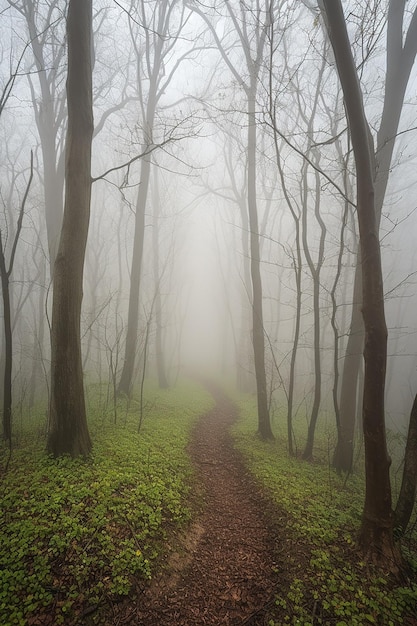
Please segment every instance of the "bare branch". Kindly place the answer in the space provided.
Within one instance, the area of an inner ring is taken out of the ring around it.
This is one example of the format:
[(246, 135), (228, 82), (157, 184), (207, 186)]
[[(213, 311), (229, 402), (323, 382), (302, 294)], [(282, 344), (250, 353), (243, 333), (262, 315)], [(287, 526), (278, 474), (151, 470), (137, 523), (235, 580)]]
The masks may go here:
[(9, 268), (7, 272), (7, 276), (10, 277), (13, 267), (17, 246), (21, 231), (22, 227), (25, 206), (29, 191), (33, 178), (33, 151), (31, 151), (30, 166), (30, 174), (29, 178), (22, 201), (16, 228), (16, 231), (12, 247), (9, 264)]

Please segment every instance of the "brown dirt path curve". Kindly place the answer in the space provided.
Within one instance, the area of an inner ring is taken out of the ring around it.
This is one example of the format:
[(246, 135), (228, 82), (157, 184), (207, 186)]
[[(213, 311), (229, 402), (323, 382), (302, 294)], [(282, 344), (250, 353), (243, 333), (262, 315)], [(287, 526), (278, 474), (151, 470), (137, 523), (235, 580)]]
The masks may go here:
[(171, 556), (165, 569), (138, 598), (129, 616), (125, 615), (121, 623), (142, 626), (250, 626), (260, 626), (268, 623), (268, 607), (273, 601), (278, 581), (274, 554), (277, 543), (276, 530), (267, 512), (268, 506), (266, 500), (247, 472), (238, 452), (234, 450), (229, 428), (237, 418), (237, 407), (217, 388), (209, 387), (216, 400), (216, 406), (200, 419), (194, 430), (188, 452), (196, 468), (198, 482), (202, 484), (204, 505), (202, 513), (188, 531), (183, 550)]

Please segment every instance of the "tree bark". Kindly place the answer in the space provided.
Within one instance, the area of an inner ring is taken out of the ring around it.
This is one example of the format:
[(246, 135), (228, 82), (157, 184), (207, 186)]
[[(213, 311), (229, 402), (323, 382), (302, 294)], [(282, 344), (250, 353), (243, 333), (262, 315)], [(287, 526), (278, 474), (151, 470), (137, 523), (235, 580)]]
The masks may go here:
[(54, 270), (51, 339), (51, 395), (49, 429), (47, 451), (57, 457), (64, 454), (88, 456), (92, 446), (87, 424), (83, 380), (80, 327), (84, 261), (89, 224), (91, 191), (91, 147), (93, 134), (91, 29), (92, 25), (92, 0), (70, 0), (67, 21), (68, 55), (67, 95), (68, 109), (68, 128), (66, 141), (65, 198), (64, 214), (61, 235)]
[(416, 500), (417, 484), (417, 396), (416, 394), (413, 404), (410, 416), (408, 434), (405, 452), (404, 465), (401, 488), (395, 510), (394, 516), (396, 533), (402, 536), (405, 532), (409, 523)]
[(360, 306), (362, 302), (362, 272), (360, 255), (358, 252), (357, 259), (358, 266), (355, 271), (351, 325), (345, 354), (341, 386), (338, 438), (333, 458), (333, 465), (338, 472), (351, 472), (353, 463), (353, 445), (355, 429), (358, 389), (360, 365), (363, 358), (363, 321)]
[(151, 163), (147, 157), (141, 164), (141, 172), (138, 196), (136, 205), (135, 226), (131, 270), (129, 300), (127, 329), (123, 367), (118, 386), (118, 393), (130, 397), (132, 390), (135, 362), (139, 321), (139, 300), (142, 265), (144, 242), (145, 220), (145, 210), (148, 191)]
[[(391, 169), (392, 158), (407, 86), (417, 52), (417, 9), (414, 10), (405, 39), (403, 35), (403, 22), (406, 0), (390, 0), (388, 9), (387, 30), (386, 76), (385, 81), (384, 103), (380, 126), (378, 131), (374, 165), (375, 197), (375, 206), (378, 230)], [(345, 364), (343, 372), (340, 410), (343, 427), (339, 430), (337, 448), (334, 460), (335, 467), (342, 471), (350, 471), (350, 458), (353, 458), (353, 438), (356, 416), (353, 405), (356, 397), (361, 361), (360, 355), (364, 341), (364, 330), (361, 312), (361, 299), (354, 296), (350, 333), (345, 355)], [(360, 253), (358, 253), (358, 261), (355, 272), (355, 284), (360, 280), (359, 273), (361, 272)]]
[(22, 227), (25, 207), (26, 202), (33, 177), (33, 152), (31, 152), (30, 175), (22, 201), (16, 226), (16, 230), (11, 248), (9, 263), (7, 267), (5, 246), (1, 230), (0, 231), (0, 277), (2, 290), (3, 310), (4, 342), (4, 354), (3, 395), (2, 399), (3, 409), (3, 438), (8, 441), (11, 447), (12, 441), (12, 381), (13, 359), (13, 336), (12, 311), (10, 293), (10, 277), (13, 269), (16, 251)]
[[(262, 285), (260, 267), (259, 231), (256, 201), (256, 131), (255, 98), (256, 89), (253, 84), (248, 91), (248, 206), (250, 237), (250, 265), (252, 284), (252, 319), (254, 360), (257, 391), (258, 421), (258, 432), (263, 439), (274, 439), (271, 427), (268, 404), (265, 362), (265, 345), (263, 316)], [(252, 77), (253, 82), (258, 78)]]
[(315, 432), (321, 400), (321, 383), (322, 379), (321, 372), (320, 335), (320, 272), (324, 257), (324, 251), (326, 232), (326, 228), (320, 214), (320, 175), (315, 171), (316, 190), (315, 201), (315, 216), (320, 229), (319, 251), (316, 265), (315, 266), (309, 250), (307, 239), (307, 171), (306, 168), (303, 185), (304, 187), (304, 193), (302, 221), (302, 233), (303, 247), (313, 282), (313, 313), (314, 319), (313, 323), (314, 351), (314, 396), (313, 405), (311, 413), (306, 444), (302, 457), (305, 460), (312, 460)]
[(354, 62), (342, 7), (341, 0), (323, 0), (328, 31), (335, 56), (337, 68), (344, 95), (346, 111), (349, 123), (357, 173), (357, 209), (360, 238), (360, 248), (362, 259), (363, 297), (363, 317), (365, 329), (365, 372), (363, 402), (363, 423), (365, 447), (366, 485), (365, 501), (359, 538), (359, 546), (366, 559), (397, 574), (401, 563), (393, 538), (393, 518), (391, 504), (391, 489), (389, 473), (390, 463), (386, 443), (384, 404), (384, 395), (387, 349), (387, 332), (384, 309), (383, 282), (375, 203), (373, 156), (368, 125), (364, 110), (361, 90)]
[(4, 369), (3, 392), (3, 438), (11, 444), (12, 432), (11, 415), (12, 417), (12, 338), (11, 317), (10, 294), (10, 288), (9, 275), (6, 269), (3, 246), (1, 244), (0, 255), (0, 268), (3, 304), (4, 343)]

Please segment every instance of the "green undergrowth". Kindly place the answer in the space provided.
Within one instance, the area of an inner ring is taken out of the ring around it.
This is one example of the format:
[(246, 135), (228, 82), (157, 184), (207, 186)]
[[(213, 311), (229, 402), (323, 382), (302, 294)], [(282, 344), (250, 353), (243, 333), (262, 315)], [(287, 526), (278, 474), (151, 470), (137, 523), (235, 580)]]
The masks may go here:
[(338, 476), (329, 465), (328, 432), (318, 430), (315, 460), (311, 463), (289, 457), (285, 440), (280, 434), (285, 431), (284, 419), (276, 418), (274, 426), (277, 436), (276, 442), (265, 442), (254, 436), (256, 408), (252, 397), (243, 397), (238, 402), (242, 416), (233, 429), (235, 445), (243, 454), (249, 469), (270, 495), (278, 510), (282, 512), (282, 520), (289, 543), (277, 549), (282, 555), (283, 574), (286, 584), (277, 594), (275, 607), (269, 626), (288, 624), (303, 626), (327, 625), (344, 626), (363, 626), (375, 624), (379, 626), (397, 626), (407, 623), (406, 616), (417, 614), (417, 555), (409, 546), (416, 546), (416, 536), (405, 548), (414, 581), (409, 581), (402, 587), (395, 586), (390, 579), (379, 572), (373, 572), (361, 561), (355, 549), (355, 536), (359, 527), (364, 495), (364, 480), (360, 472), (348, 477)]
[(32, 423), (31, 428), (24, 428), (18, 447), (14, 450), (9, 469), (0, 484), (0, 622), (2, 626), (76, 623), (79, 616), (105, 601), (129, 594), (138, 581), (150, 579), (167, 530), (179, 527), (189, 519), (190, 512), (185, 503), (190, 484), (191, 468), (185, 449), (189, 439), (190, 429), (199, 415), (212, 405), (212, 399), (201, 388), (190, 386), (164, 391), (148, 390), (142, 427), (138, 434), (138, 403), (133, 401), (127, 411), (122, 402), (116, 415), (113, 410), (107, 414), (94, 409), (94, 394), (90, 402), (89, 421), (94, 447), (90, 460), (48, 457), (44, 451), (45, 443)]

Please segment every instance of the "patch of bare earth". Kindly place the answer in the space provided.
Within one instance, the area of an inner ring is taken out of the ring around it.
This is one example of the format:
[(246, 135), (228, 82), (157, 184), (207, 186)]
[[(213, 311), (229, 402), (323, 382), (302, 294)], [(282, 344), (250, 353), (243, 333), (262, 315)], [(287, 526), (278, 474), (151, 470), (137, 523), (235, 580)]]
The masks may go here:
[(189, 448), (189, 453), (196, 467), (198, 482), (202, 485), (204, 506), (200, 515), (188, 531), (181, 548), (167, 557), (167, 566), (137, 598), (134, 606), (130, 605), (128, 613), (114, 622), (144, 626), (266, 625), (268, 606), (272, 604), (277, 590), (278, 578), (275, 559), (277, 542), (276, 529), (267, 513), (267, 502), (246, 471), (238, 452), (234, 450), (228, 430), (237, 417), (236, 407), (220, 392), (215, 391), (216, 407), (201, 418), (194, 431)]

